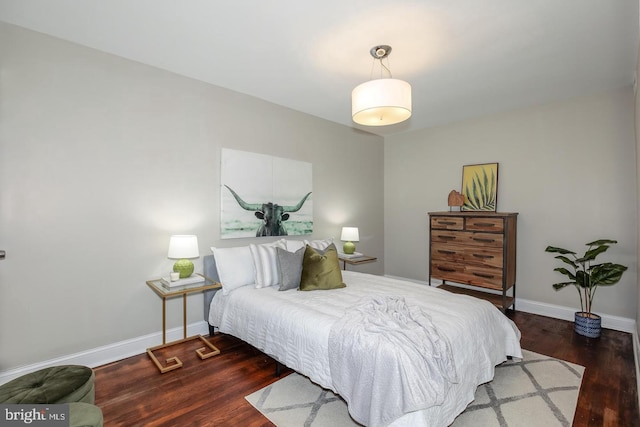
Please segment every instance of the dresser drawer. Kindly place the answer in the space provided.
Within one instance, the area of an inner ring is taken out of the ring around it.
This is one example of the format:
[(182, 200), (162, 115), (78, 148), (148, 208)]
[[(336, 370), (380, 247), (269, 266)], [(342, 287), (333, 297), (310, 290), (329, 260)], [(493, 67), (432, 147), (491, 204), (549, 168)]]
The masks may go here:
[(503, 261), (503, 252), (502, 248), (493, 248), (487, 247), (485, 248), (476, 248), (469, 250), (469, 254), (465, 257), (471, 265), (475, 265), (486, 266), (488, 267), (502, 269), (504, 264)]
[(503, 252), (501, 248), (468, 246), (448, 243), (434, 242), (431, 249), (431, 255), (432, 259), (453, 262), (459, 262), (482, 266), (497, 268), (502, 268), (503, 264)]
[(466, 225), (465, 229), (469, 231), (478, 231), (497, 232), (502, 233), (504, 229), (504, 221), (500, 218), (467, 218)]
[(465, 272), (467, 275), (467, 284), (483, 287), (491, 289), (502, 290), (503, 286), (503, 280), (502, 269), (491, 268), (472, 265), (466, 265)]
[(437, 278), (442, 280), (446, 280), (455, 281), (459, 283), (464, 283), (465, 273), (465, 267), (463, 263), (447, 262), (445, 261), (432, 259), (431, 264), (431, 273), (432, 277)]
[(502, 290), (502, 270), (498, 268), (486, 267), (460, 263), (450, 262), (432, 259), (431, 264), (431, 275), (433, 278), (491, 289)]
[(437, 260), (447, 261), (452, 262), (464, 262), (465, 258), (465, 247), (461, 245), (458, 245), (440, 242), (433, 242), (431, 246), (431, 258)]
[(439, 229), (460, 230), (464, 230), (464, 219), (461, 217), (431, 217), (431, 227)]
[(445, 230), (432, 230), (431, 237), (431, 242), (435, 243), (439, 242), (444, 243), (457, 243), (465, 245), (497, 247), (500, 248), (503, 246), (503, 235), (499, 234), (472, 232)]

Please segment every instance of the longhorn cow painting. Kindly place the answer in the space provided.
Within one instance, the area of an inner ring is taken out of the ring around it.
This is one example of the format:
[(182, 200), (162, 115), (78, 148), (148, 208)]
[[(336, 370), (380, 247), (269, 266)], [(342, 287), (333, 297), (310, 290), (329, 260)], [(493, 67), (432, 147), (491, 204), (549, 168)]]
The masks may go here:
[(222, 148), (221, 159), (221, 239), (270, 236), (299, 235), (311, 234), (313, 230), (312, 183), (312, 170), (311, 163)]

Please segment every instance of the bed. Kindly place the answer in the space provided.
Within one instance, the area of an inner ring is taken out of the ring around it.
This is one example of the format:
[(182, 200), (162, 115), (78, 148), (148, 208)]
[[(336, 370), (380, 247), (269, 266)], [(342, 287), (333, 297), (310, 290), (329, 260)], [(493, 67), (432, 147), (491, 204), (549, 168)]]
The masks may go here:
[[(328, 290), (300, 291), (296, 289), (281, 291), (278, 286), (240, 285), (226, 292), (205, 293), (205, 317), (213, 333), (213, 326), (250, 344), (279, 362), (309, 378), (314, 382), (341, 395), (347, 402), (352, 418), (365, 425), (402, 427), (407, 426), (449, 426), (473, 399), (476, 387), (493, 379), (495, 366), (512, 357), (521, 358), (520, 333), (515, 324), (490, 303), (463, 295), (457, 295), (429, 286), (391, 278), (349, 271), (341, 271), (342, 282), (347, 286)], [(218, 273), (223, 256), (204, 256), (204, 275), (224, 283)], [(405, 310), (412, 323), (407, 327), (388, 324), (405, 320), (402, 314), (398, 321), (398, 306)], [(377, 313), (372, 323), (367, 323), (372, 311), (384, 311), (392, 305), (391, 316), (379, 320)]]

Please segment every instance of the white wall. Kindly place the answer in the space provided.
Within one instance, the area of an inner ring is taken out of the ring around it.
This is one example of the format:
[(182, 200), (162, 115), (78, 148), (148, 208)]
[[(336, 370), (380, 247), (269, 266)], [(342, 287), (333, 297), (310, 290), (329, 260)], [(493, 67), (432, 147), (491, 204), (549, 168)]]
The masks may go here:
[[(357, 248), (381, 260), (357, 269), (380, 274), (383, 270), (383, 139), (226, 90), (26, 30), (0, 23), (0, 249), (6, 249), (8, 258), (0, 263), (0, 372), (159, 331), (161, 327), (161, 300), (147, 288), (144, 281), (167, 273), (173, 263), (165, 256), (170, 234), (197, 234), (202, 255), (213, 245), (242, 246), (258, 239), (219, 240), (219, 176), (220, 148), (225, 147), (311, 162), (313, 167), (314, 238), (339, 235), (341, 225), (358, 225), (362, 236)], [(202, 320), (202, 296), (189, 297), (189, 323)], [(181, 326), (181, 302), (174, 299), (169, 305), (169, 328)]]
[(601, 260), (614, 260), (630, 267), (616, 286), (599, 288), (594, 305), (595, 312), (635, 319), (637, 302), (637, 225), (636, 158), (634, 134), (634, 95), (631, 86), (608, 93), (516, 111), (386, 138), (385, 143), (385, 274), (424, 280), (428, 277), (428, 212), (447, 210), (447, 195), (453, 189), (460, 191), (463, 165), (499, 161), (498, 211), (518, 212), (517, 275), (517, 296), (529, 300), (569, 307), (579, 307), (578, 295), (573, 288), (555, 291), (550, 284), (564, 280), (562, 275), (551, 270), (558, 265), (551, 255), (543, 251), (548, 244), (580, 251), (586, 250), (585, 243), (600, 238), (611, 238), (620, 241)]

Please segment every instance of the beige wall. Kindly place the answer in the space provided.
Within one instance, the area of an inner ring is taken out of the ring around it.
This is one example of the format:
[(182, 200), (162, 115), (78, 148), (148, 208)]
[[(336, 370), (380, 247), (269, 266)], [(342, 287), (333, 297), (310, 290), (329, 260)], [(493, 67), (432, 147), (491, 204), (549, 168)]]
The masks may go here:
[[(499, 211), (519, 211), (518, 246), (518, 297), (575, 308), (578, 298), (571, 289), (556, 293), (549, 284), (561, 278), (553, 272), (554, 259), (543, 251), (547, 244), (579, 248), (588, 240), (607, 236), (621, 241), (610, 255), (631, 268), (619, 285), (599, 290), (595, 311), (631, 318), (638, 317), (636, 156), (633, 129), (633, 90), (629, 88), (589, 97), (527, 109), (382, 139), (243, 95), (18, 28), (0, 22), (0, 249), (7, 250), (8, 258), (0, 263), (0, 372), (159, 331), (161, 302), (144, 286), (144, 280), (164, 274), (172, 265), (165, 255), (171, 233), (197, 233), (203, 255), (211, 245), (245, 245), (257, 239), (219, 240), (219, 148), (226, 147), (306, 161), (313, 163), (315, 237), (338, 236), (342, 224), (358, 225), (362, 236), (357, 249), (380, 258), (380, 262), (357, 267), (362, 271), (427, 280), (427, 211), (445, 210), (449, 190), (460, 188), (462, 164), (500, 162)], [(201, 296), (189, 298), (190, 322), (201, 320)], [(180, 301), (169, 303), (169, 327), (180, 326)]]
[[(359, 250), (380, 257), (380, 262), (357, 268), (380, 275), (383, 271), (383, 139), (233, 92), (5, 24), (0, 24), (0, 249), (6, 249), (8, 258), (0, 263), (0, 372), (160, 331), (161, 301), (144, 285), (145, 280), (165, 274), (173, 263), (165, 258), (170, 234), (197, 234), (202, 255), (213, 245), (230, 246), (245, 245), (257, 239), (219, 240), (219, 167), (221, 147), (267, 154), (313, 163), (314, 237), (338, 236), (342, 225), (360, 226)], [(189, 323), (202, 320), (202, 296), (189, 298)], [(169, 303), (169, 328), (181, 325), (180, 300)]]
[[(636, 81), (634, 87), (635, 104), (634, 107), (634, 116), (636, 147), (636, 165), (640, 164), (640, 97), (638, 93), (637, 79), (640, 74), (640, 45), (638, 51), (638, 60), (636, 68)], [(638, 285), (637, 305), (636, 324), (637, 331), (635, 344), (639, 345), (638, 337), (640, 334), (640, 285)], [(637, 165), (636, 168), (637, 189), (638, 193), (638, 202), (637, 211), (638, 219), (640, 222), (640, 171)], [(639, 227), (638, 242), (637, 246), (640, 247), (640, 229)], [(636, 364), (640, 367), (640, 360), (636, 360)], [(640, 386), (640, 378), (638, 378), (638, 383)], [(639, 400), (640, 398), (640, 392), (639, 394)], [(640, 261), (639, 264), (638, 262), (640, 269)], [(638, 255), (640, 258), (640, 253)]]
[(460, 190), (463, 164), (499, 162), (498, 211), (518, 212), (517, 295), (527, 300), (569, 307), (579, 307), (578, 296), (573, 288), (555, 292), (551, 285), (564, 277), (552, 271), (557, 262), (543, 250), (550, 244), (580, 251), (586, 249), (585, 243), (600, 238), (611, 238), (620, 241), (601, 260), (608, 258), (629, 266), (621, 282), (613, 287), (599, 289), (593, 311), (634, 319), (637, 312), (637, 227), (636, 158), (633, 119), (633, 89), (628, 87), (608, 93), (561, 102), (391, 137), (385, 138), (385, 274), (428, 280), (428, 211), (447, 210), (447, 194), (453, 189)]

